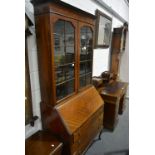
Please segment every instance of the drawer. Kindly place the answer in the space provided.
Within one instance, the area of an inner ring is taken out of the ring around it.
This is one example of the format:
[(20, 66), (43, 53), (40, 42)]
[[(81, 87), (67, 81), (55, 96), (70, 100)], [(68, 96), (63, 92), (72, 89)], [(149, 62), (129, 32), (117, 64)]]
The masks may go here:
[(103, 114), (104, 109), (102, 108), (104, 107), (101, 108), (97, 111), (97, 115), (99, 115)]
[(80, 130), (76, 131), (73, 135), (74, 139), (74, 143), (76, 143), (79, 139), (81, 135), (80, 132)]
[(102, 111), (103, 112), (99, 113), (99, 120), (102, 120), (103, 121), (104, 112)]
[(75, 143), (71, 145), (71, 154), (74, 155), (78, 155), (79, 145), (78, 143)]
[(73, 143), (71, 147), (71, 149), (72, 155), (81, 155), (83, 151), (87, 148), (90, 143), (95, 137), (97, 134), (98, 133), (99, 133), (103, 126), (103, 107), (101, 108), (89, 119), (74, 133), (73, 134), (73, 139), (74, 137)]
[(73, 134), (74, 143), (79, 142), (80, 142), (80, 139), (84, 130), (88, 130), (90, 126), (93, 126), (93, 128), (97, 127), (102, 124), (103, 124), (103, 107), (99, 109), (86, 123), (79, 129)]
[(103, 127), (103, 121), (104, 117), (102, 112), (99, 116), (99, 126)]
[(79, 145), (80, 149), (82, 152), (87, 148), (90, 143), (95, 137), (99, 132), (101, 129), (103, 125), (103, 111), (102, 114), (98, 115), (100, 116), (93, 117), (84, 124), (80, 129), (80, 135), (81, 133), (80, 138)]

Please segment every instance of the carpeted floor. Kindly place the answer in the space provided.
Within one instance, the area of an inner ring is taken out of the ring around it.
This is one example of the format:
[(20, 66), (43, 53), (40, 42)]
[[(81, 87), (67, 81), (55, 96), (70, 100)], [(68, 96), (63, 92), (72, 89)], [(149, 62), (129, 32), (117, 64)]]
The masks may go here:
[[(108, 130), (104, 129), (102, 134), (101, 137), (102, 139), (94, 143), (88, 150), (85, 155), (128, 155), (129, 153), (129, 101), (130, 100), (126, 99), (126, 108), (123, 114), (124, 115), (119, 115), (119, 121), (114, 131), (112, 132)], [(97, 138), (98, 137), (94, 138), (97, 139)]]

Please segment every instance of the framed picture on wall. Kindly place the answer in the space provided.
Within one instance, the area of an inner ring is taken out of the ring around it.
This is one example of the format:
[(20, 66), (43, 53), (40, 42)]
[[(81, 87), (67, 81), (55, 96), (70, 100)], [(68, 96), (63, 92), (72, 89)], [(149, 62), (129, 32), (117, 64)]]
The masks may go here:
[(96, 49), (97, 47), (108, 48), (110, 46), (111, 36), (111, 35), (112, 19), (113, 18), (111, 18), (100, 11), (98, 10), (96, 10), (96, 14), (97, 18), (96, 23), (96, 30), (95, 41), (95, 45)]

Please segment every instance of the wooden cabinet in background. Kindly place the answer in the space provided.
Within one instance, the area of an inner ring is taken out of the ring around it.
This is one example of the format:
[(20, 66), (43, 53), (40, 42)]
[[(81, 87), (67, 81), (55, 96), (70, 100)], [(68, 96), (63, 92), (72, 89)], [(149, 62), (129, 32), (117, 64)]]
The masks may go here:
[(113, 33), (112, 40), (111, 55), (111, 64), (110, 71), (116, 75), (117, 77), (119, 74), (120, 63), (121, 57), (121, 52), (122, 54), (125, 49), (126, 37), (127, 30), (127, 26), (125, 23), (124, 26), (118, 28), (114, 28)]
[(94, 34), (95, 16), (85, 12), (61, 1), (55, 0), (51, 1), (45, 0), (33, 0), (35, 14), (36, 30), (38, 52), (41, 92), (41, 110), (43, 129), (51, 131), (59, 140), (63, 142), (63, 155), (82, 155), (95, 137), (101, 130), (103, 126), (103, 106), (104, 102), (92, 84), (92, 71), (93, 49)]
[(106, 86), (98, 88), (98, 90), (103, 99), (105, 104), (104, 105), (104, 119), (103, 123), (105, 128), (109, 129), (114, 130), (115, 127), (119, 119), (118, 114), (123, 114), (123, 112), (125, 109), (125, 97), (127, 89), (128, 84), (125, 82), (119, 82), (118, 81), (111, 83), (106, 85)]

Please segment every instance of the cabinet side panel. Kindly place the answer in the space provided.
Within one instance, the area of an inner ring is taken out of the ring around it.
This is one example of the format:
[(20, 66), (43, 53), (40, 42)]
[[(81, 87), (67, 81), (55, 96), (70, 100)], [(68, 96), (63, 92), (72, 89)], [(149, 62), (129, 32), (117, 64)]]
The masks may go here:
[(50, 131), (59, 139), (61, 140), (59, 141), (68, 142), (69, 140), (69, 138), (70, 136), (64, 125), (58, 112), (53, 108), (52, 108), (46, 104), (42, 103), (41, 102), (42, 113), (43, 125), (45, 126), (43, 126), (45, 130), (49, 130)]
[(49, 17), (51, 15), (45, 14), (47, 15), (40, 15), (35, 17), (36, 27), (37, 46), (38, 50), (38, 54), (39, 72), (40, 76), (41, 94), (42, 102), (46, 104), (52, 104), (53, 106), (53, 99), (51, 95), (53, 93), (52, 88), (52, 83), (51, 83), (53, 80), (51, 74), (51, 48), (50, 43), (51, 37), (50, 32), (49, 21), (50, 23)]

